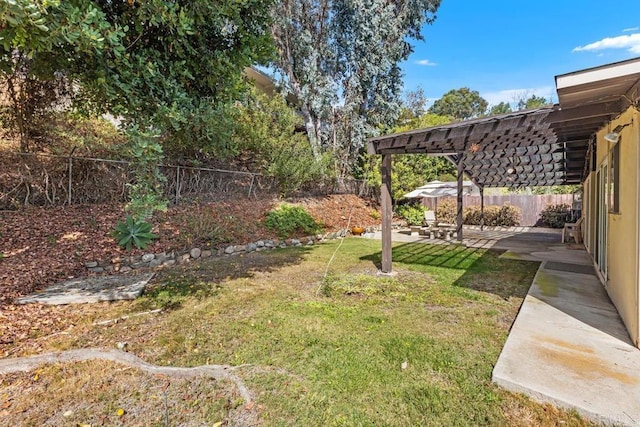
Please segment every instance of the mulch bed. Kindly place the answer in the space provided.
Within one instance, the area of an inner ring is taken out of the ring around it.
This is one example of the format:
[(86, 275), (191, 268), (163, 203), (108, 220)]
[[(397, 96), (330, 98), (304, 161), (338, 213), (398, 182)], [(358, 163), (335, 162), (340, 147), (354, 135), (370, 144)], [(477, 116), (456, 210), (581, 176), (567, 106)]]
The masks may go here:
[[(106, 260), (125, 255), (177, 251), (199, 246), (207, 247), (246, 243), (260, 239), (275, 238), (274, 234), (264, 227), (266, 213), (282, 201), (273, 198), (257, 200), (253, 199), (226, 200), (213, 203), (187, 204), (171, 207), (168, 212), (159, 214), (153, 220), (155, 232), (161, 236), (143, 251), (137, 249), (127, 252), (117, 246), (110, 234), (116, 223), (123, 219), (123, 207), (119, 205), (85, 205), (51, 208), (31, 207), (18, 211), (0, 211), (0, 312), (0, 349), (35, 332), (39, 335), (63, 330), (71, 326), (77, 317), (72, 310), (64, 307), (44, 307), (36, 305), (16, 306), (12, 300), (63, 280), (88, 275), (83, 262), (97, 260)], [(293, 199), (287, 202), (302, 204), (329, 231), (355, 226), (379, 225), (379, 209), (370, 202), (353, 195), (332, 195), (315, 198)]]

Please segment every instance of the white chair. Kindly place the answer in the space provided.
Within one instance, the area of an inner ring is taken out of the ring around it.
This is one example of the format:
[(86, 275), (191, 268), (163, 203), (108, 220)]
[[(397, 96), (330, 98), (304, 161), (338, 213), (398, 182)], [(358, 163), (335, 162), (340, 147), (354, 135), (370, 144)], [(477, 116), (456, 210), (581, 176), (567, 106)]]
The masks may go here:
[(433, 210), (425, 210), (424, 213), (424, 221), (425, 225), (429, 226), (433, 224), (436, 220), (435, 213)]
[(562, 244), (571, 237), (574, 239), (577, 244), (581, 244), (582, 240), (581, 225), (583, 221), (583, 218), (581, 218), (575, 223), (565, 223), (562, 234)]

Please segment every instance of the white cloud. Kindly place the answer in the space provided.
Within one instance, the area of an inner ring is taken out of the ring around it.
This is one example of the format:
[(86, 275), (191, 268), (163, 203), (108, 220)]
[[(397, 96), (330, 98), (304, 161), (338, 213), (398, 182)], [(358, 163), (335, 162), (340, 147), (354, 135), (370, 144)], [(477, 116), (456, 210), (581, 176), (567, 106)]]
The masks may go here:
[(517, 101), (523, 98), (528, 99), (533, 95), (544, 98), (553, 102), (555, 101), (555, 89), (551, 86), (541, 86), (543, 87), (526, 88), (512, 89), (508, 89), (492, 92), (481, 93), (481, 95), (489, 104), (491, 106), (498, 104), (501, 102), (506, 102), (511, 104), (512, 108), (514, 108)]
[(415, 61), (415, 64), (425, 66), (435, 66), (438, 64), (427, 59), (422, 59), (424, 60), (419, 60)]
[(631, 27), (623, 29), (622, 32), (631, 32), (635, 31), (640, 30), (640, 27), (636, 26), (637, 27)]
[(584, 51), (596, 51), (608, 49), (625, 49), (634, 54), (640, 54), (640, 33), (636, 33), (632, 34), (613, 37), (608, 37), (603, 39), (583, 46), (579, 46), (573, 49), (573, 52)]

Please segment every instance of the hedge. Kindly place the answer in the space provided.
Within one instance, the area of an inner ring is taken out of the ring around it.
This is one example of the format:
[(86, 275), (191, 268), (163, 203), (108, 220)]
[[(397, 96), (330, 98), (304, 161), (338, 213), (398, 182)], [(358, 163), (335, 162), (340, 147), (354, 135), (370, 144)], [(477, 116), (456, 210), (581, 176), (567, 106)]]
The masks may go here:
[[(516, 226), (520, 224), (521, 218), (521, 210), (520, 208), (505, 204), (502, 206), (485, 206), (484, 213), (484, 225), (491, 226)], [(437, 219), (441, 222), (454, 224), (457, 220), (457, 209), (456, 202), (449, 200), (444, 200), (438, 204), (436, 215)], [(481, 211), (479, 206), (470, 206), (463, 209), (463, 223), (466, 225), (481, 225)]]

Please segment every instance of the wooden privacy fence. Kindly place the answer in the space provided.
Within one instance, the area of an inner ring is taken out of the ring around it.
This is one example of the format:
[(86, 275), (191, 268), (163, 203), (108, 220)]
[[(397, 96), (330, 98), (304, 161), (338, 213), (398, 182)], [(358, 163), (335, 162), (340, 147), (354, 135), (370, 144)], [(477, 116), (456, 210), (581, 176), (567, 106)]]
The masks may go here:
[[(0, 210), (15, 209), (28, 205), (43, 206), (57, 206), (77, 204), (119, 203), (127, 201), (129, 184), (133, 182), (132, 168), (129, 162), (105, 159), (68, 156), (2, 152), (0, 156)], [(261, 197), (277, 192), (277, 181), (273, 178), (250, 172), (171, 165), (161, 165), (160, 169), (166, 180), (163, 186), (164, 197), (174, 203), (186, 202), (196, 200), (208, 201), (234, 197)], [(319, 195), (340, 193), (358, 195), (362, 197), (376, 197), (378, 192), (364, 181), (347, 180), (338, 182), (318, 182), (303, 189), (304, 194)]]
[[(540, 214), (548, 205), (563, 204), (568, 204), (571, 208), (573, 200), (573, 195), (568, 194), (530, 195), (514, 194), (507, 195), (484, 195), (484, 207), (494, 205), (500, 206), (507, 204), (517, 207), (521, 209), (521, 220), (520, 225), (525, 226), (532, 226), (539, 225)], [(480, 196), (467, 195), (463, 197), (463, 206), (481, 206)], [(423, 198), (423, 205), (431, 209), (435, 209), (437, 198)], [(441, 201), (449, 197), (442, 197), (437, 199)]]

